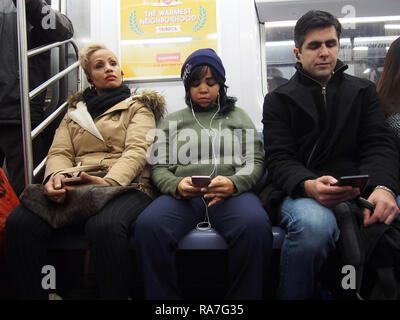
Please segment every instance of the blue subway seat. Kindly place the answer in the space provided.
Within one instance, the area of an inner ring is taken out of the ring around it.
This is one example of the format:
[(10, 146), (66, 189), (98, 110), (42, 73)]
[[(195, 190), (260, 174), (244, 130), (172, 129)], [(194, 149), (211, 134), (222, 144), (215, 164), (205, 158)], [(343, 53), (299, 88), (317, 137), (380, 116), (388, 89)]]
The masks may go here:
[[(206, 230), (200, 230), (194, 229), (182, 238), (178, 245), (178, 250), (227, 250), (228, 246), (224, 238), (214, 229), (213, 228)], [(272, 226), (273, 240), (273, 250), (280, 250), (285, 236), (285, 232), (281, 228), (277, 226)]]
[[(182, 238), (178, 244), (178, 250), (227, 250), (228, 246), (224, 238), (214, 229), (213, 228), (206, 230), (200, 230), (194, 229)], [(88, 242), (82, 230), (81, 234), (77, 232), (69, 233), (61, 233), (56, 235), (48, 244), (48, 249), (88, 249)], [(285, 234), (284, 230), (277, 226), (272, 226), (273, 240), (273, 249), (278, 250), (280, 249), (284, 240)]]
[(194, 229), (187, 234), (187, 235), (182, 238), (178, 245), (178, 250), (227, 250), (228, 246), (226, 242), (222, 236), (215, 230), (215, 229), (211, 228), (206, 230), (202, 230)]

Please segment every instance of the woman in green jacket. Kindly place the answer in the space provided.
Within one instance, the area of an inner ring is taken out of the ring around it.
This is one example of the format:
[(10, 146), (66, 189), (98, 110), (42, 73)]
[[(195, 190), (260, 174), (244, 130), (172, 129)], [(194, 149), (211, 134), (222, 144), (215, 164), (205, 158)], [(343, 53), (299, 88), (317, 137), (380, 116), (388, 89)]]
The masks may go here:
[[(197, 225), (202, 228), (212, 226), (224, 237), (229, 246), (229, 263), (227, 299), (261, 299), (263, 295), (263, 274), (271, 255), (272, 245), (271, 223), (258, 198), (251, 190), (264, 173), (262, 144), (255, 127), (245, 111), (235, 106), (236, 99), (226, 96), (225, 71), (221, 60), (212, 49), (200, 49), (191, 54), (183, 65), (181, 73), (185, 88), (187, 108), (168, 115), (161, 124), (156, 136), (156, 140), (148, 160), (152, 165), (152, 180), (163, 195), (156, 199), (142, 214), (136, 222), (135, 231), (136, 254), (143, 270), (146, 299), (180, 299), (181, 295), (177, 284), (177, 276), (175, 268), (175, 248), (179, 240)], [(202, 176), (197, 179), (192, 176)]]

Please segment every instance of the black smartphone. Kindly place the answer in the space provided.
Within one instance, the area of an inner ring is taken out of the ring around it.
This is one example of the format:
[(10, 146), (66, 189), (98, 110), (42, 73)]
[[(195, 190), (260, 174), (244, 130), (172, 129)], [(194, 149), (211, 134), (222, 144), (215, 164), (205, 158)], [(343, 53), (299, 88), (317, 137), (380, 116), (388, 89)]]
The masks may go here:
[(73, 177), (69, 178), (65, 178), (63, 181), (63, 183), (67, 186), (77, 185), (85, 183), (84, 182), (84, 180), (80, 177)]
[(191, 177), (192, 181), (192, 185), (196, 187), (206, 187), (210, 184), (212, 179), (211, 178), (210, 176), (193, 176)]
[(348, 186), (357, 187), (359, 188), (361, 193), (363, 192), (368, 183), (370, 178), (369, 175), (356, 175), (352, 176), (343, 176), (338, 179), (338, 183), (334, 184), (336, 186)]

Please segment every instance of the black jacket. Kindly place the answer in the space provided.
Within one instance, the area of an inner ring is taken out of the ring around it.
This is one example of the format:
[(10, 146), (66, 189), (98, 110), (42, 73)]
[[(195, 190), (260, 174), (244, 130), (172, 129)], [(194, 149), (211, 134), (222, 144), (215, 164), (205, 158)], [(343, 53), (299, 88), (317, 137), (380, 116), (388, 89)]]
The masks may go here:
[(373, 186), (384, 185), (398, 193), (398, 171), (399, 157), (392, 133), (385, 124), (385, 119), (374, 84), (370, 81), (348, 75), (344, 72), (348, 67), (338, 60), (335, 71), (325, 89), (301, 68), (301, 64), (296, 64), (297, 72), (288, 82), (266, 95), (263, 110), (265, 160), (268, 172), (267, 185), (260, 195), (266, 209), (273, 217), (286, 194), (295, 197), (301, 196), (299, 185), (303, 180), (316, 178), (323, 175), (331, 175), (335, 177), (346, 175), (367, 174), (371, 176), (369, 192)]
[[(21, 124), (19, 74), (18, 51), (17, 20), (16, 0), (0, 0), (0, 125), (10, 124), (12, 125)], [(44, 0), (31, 0), (26, 6), (28, 48), (30, 49), (57, 41), (67, 40), (73, 36), (73, 27), (71, 21), (64, 15), (51, 9)], [(30, 90), (32, 90), (49, 78), (50, 72), (50, 51), (28, 58), (29, 72), (29, 82)], [(45, 91), (31, 101), (31, 114), (32, 124), (35, 126), (43, 120), (43, 106), (45, 95)], [(42, 28), (50, 24), (52, 17), (55, 17), (55, 28)]]

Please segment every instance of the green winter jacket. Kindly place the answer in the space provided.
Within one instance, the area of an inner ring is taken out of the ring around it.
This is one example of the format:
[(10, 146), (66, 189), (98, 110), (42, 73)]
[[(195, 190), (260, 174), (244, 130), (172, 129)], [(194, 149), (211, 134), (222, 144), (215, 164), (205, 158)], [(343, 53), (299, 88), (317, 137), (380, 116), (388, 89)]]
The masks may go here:
[[(152, 180), (161, 193), (170, 195), (176, 198), (180, 198), (177, 192), (177, 187), (182, 178), (195, 175), (210, 175), (214, 178), (218, 175), (224, 176), (232, 180), (236, 188), (234, 196), (250, 190), (259, 180), (263, 175), (265, 171), (264, 167), (262, 142), (253, 123), (245, 111), (237, 107), (232, 111), (224, 115), (218, 114), (212, 119), (216, 111), (215, 107), (200, 109), (195, 112), (197, 122), (190, 108), (183, 109), (168, 115), (162, 122), (156, 134), (156, 141), (147, 160), (152, 164)], [(211, 121), (211, 130), (209, 130)]]

